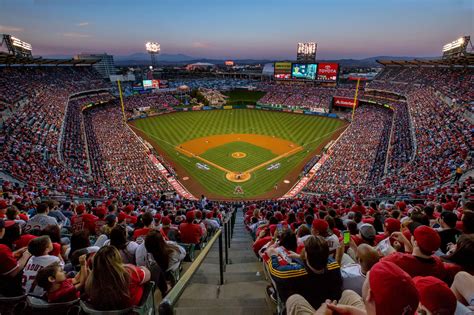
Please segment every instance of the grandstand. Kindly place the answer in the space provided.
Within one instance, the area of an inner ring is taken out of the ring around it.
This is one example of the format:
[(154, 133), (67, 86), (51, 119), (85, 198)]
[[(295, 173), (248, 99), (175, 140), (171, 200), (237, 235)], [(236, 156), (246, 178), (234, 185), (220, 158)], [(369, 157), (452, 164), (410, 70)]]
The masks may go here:
[[(395, 315), (409, 305), (413, 314), (420, 301), (425, 306), (426, 283), (436, 286), (449, 305), (446, 314), (467, 314), (473, 291), (466, 292), (463, 280), (473, 284), (474, 183), (472, 166), (474, 114), (474, 59), (470, 56), (436, 60), (378, 61), (384, 70), (358, 92), (357, 106), (340, 110), (333, 98), (353, 99), (355, 91), (351, 85), (309, 85), (259, 81), (255, 88), (264, 95), (254, 104), (226, 104), (219, 107), (261, 114), (267, 111), (292, 112), (291, 119), (312, 116), (344, 126), (333, 140), (320, 143), (297, 167), (297, 182), (286, 188), (276, 181), (272, 198), (237, 198), (210, 200), (204, 196), (210, 191), (196, 189), (192, 178), (185, 178), (176, 160), (197, 158), (174, 147), (172, 153), (163, 154), (129, 122), (153, 116), (171, 117), (180, 111), (219, 111), (202, 106), (182, 106), (171, 90), (126, 96), (115, 95), (113, 86), (92, 68), (93, 61), (46, 59), (0, 54), (1, 153), (2, 193), (0, 200), (0, 313), (13, 312), (23, 306), (34, 314), (41, 309), (60, 314), (79, 307), (85, 313), (104, 310), (144, 313), (179, 314), (266, 314), (277, 313), (299, 314), (301, 307), (314, 311), (327, 301), (355, 299), (364, 314), (370, 314), (370, 301), (362, 301), (364, 281), (377, 296), (384, 284), (408, 293), (396, 303), (392, 297), (375, 302), (378, 314), (385, 314), (387, 304)], [(256, 83), (199, 79), (194, 85), (211, 86), (217, 90), (204, 90), (207, 97), (223, 96), (217, 89)], [(200, 164), (198, 169), (208, 176), (222, 166)], [(200, 131), (191, 129), (185, 131), (194, 137)], [(268, 129), (286, 129), (273, 123)], [(266, 171), (280, 168), (273, 162)], [(307, 136), (312, 130), (299, 130)], [(253, 123), (263, 125), (264, 118)], [(292, 150), (301, 149), (285, 143)]]

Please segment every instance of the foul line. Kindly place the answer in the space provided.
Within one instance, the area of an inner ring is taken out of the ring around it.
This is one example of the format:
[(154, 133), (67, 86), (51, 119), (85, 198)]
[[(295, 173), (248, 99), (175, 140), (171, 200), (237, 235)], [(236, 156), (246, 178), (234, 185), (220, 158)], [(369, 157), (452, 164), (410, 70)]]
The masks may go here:
[(231, 171), (225, 168), (203, 158), (202, 157), (184, 149), (176, 146), (175, 149), (180, 152), (190, 156), (196, 158), (213, 166), (225, 172), (229, 173), (233, 171)]
[(249, 173), (259, 169), (282, 158), (292, 155), (297, 152), (303, 150), (303, 147), (300, 146), (287, 152), (272, 159), (265, 162), (250, 169), (244, 172), (248, 172)]

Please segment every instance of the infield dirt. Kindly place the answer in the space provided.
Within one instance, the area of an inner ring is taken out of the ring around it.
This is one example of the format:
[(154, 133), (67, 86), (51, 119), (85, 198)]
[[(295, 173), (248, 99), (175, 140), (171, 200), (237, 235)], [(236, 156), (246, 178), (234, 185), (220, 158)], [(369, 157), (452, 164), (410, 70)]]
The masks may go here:
[(224, 134), (222, 135), (215, 135), (198, 138), (179, 144), (176, 149), (191, 157), (193, 154), (200, 155), (210, 149), (232, 142), (238, 141), (245, 142), (268, 149), (278, 156), (294, 150), (300, 146), (290, 141), (275, 137), (265, 135), (251, 134)]

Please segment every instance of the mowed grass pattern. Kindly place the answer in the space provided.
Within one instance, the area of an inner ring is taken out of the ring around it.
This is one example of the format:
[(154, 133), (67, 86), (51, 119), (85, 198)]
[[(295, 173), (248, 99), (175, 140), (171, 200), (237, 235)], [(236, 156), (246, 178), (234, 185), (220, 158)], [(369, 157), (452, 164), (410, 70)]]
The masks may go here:
[[(204, 153), (200, 155), (203, 158), (217, 164), (231, 171), (238, 171), (240, 172), (248, 170), (267, 161), (268, 161), (277, 156), (277, 155), (266, 149), (249, 143), (237, 141), (225, 144), (208, 150)], [(246, 153), (246, 157), (242, 158), (235, 158), (231, 156), (233, 152), (242, 152)]]
[[(336, 132), (344, 127), (344, 121), (323, 117), (272, 111), (246, 109), (222, 110), (182, 112), (141, 119), (131, 123), (146, 134), (176, 162), (180, 164), (183, 168), (209, 192), (222, 197), (232, 197), (253, 198), (272, 190), (275, 184), (285, 179), (285, 175), (296, 167), (307, 156)], [(270, 171), (264, 167), (252, 173), (252, 177), (249, 181), (239, 184), (245, 190), (243, 195), (234, 195), (234, 191), (237, 184), (226, 180), (224, 172), (214, 167), (209, 170), (198, 169), (196, 165), (200, 160), (185, 156), (175, 150), (175, 146), (192, 139), (213, 135), (229, 134), (236, 133), (259, 134), (277, 137), (291, 141), (305, 148), (302, 151), (280, 160), (280, 168)]]

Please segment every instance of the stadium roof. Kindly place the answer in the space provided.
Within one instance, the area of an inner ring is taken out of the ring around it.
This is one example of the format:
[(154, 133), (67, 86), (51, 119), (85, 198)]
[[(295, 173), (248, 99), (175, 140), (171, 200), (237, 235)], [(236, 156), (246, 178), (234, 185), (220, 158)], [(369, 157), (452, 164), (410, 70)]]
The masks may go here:
[(0, 52), (0, 65), (51, 65), (55, 66), (62, 65), (68, 65), (72, 66), (79, 65), (91, 65), (96, 63), (100, 61), (100, 59), (89, 59), (85, 60), (67, 59), (45, 59), (41, 57), (34, 58), (28, 58)]
[(470, 54), (462, 57), (458, 57), (447, 59), (431, 59), (433, 60), (425, 59), (401, 60), (375, 60), (379, 63), (385, 66), (421, 66), (425, 65), (432, 66), (470, 66), (474, 65), (474, 54)]

